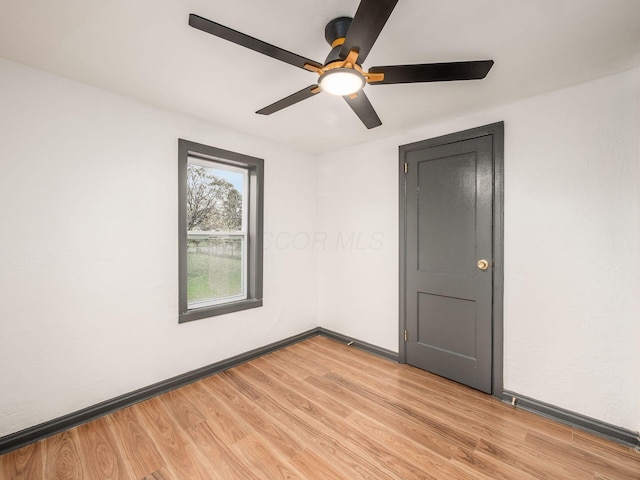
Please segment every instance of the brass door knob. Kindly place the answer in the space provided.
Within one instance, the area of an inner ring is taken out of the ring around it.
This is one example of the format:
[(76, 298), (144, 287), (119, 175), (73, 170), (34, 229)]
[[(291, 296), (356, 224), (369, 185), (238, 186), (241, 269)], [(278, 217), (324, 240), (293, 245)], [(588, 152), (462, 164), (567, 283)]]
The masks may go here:
[(489, 262), (487, 260), (483, 259), (477, 262), (477, 267), (481, 270), (487, 270), (489, 266)]

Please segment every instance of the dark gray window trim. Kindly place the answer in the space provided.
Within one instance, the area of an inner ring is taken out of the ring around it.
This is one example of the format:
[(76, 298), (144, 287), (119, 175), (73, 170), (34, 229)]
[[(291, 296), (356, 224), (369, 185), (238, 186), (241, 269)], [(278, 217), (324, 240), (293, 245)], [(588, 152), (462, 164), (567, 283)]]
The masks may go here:
[[(179, 323), (186, 322), (263, 306), (263, 226), (264, 180), (264, 160), (254, 157), (193, 142), (179, 138), (178, 187), (179, 204), (178, 221), (179, 255)], [(187, 305), (187, 266), (186, 261), (187, 247), (186, 189), (187, 187), (187, 160), (191, 156), (249, 169), (248, 244), (247, 299), (214, 306), (188, 310)]]

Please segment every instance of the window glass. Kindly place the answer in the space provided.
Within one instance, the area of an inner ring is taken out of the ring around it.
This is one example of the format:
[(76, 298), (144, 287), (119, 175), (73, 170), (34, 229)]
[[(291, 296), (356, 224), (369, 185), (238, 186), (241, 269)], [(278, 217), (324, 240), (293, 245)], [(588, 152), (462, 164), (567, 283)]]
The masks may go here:
[(188, 307), (193, 308), (247, 298), (246, 277), (245, 273), (246, 267), (247, 226), (245, 193), (247, 189), (248, 173), (246, 169), (231, 167), (212, 161), (204, 161), (190, 156), (187, 168), (187, 275)]

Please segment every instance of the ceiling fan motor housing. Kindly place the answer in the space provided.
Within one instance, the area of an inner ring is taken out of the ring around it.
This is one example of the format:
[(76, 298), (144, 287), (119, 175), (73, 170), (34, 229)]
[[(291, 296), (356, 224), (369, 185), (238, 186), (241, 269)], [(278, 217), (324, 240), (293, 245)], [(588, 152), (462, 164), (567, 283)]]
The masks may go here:
[(341, 49), (341, 44), (335, 45), (334, 47), (334, 42), (338, 39), (345, 38), (347, 34), (350, 25), (352, 21), (352, 17), (339, 17), (330, 21), (325, 28), (325, 38), (329, 45), (332, 45), (332, 49), (326, 59), (324, 64), (325, 66), (332, 62), (344, 60), (339, 54)]

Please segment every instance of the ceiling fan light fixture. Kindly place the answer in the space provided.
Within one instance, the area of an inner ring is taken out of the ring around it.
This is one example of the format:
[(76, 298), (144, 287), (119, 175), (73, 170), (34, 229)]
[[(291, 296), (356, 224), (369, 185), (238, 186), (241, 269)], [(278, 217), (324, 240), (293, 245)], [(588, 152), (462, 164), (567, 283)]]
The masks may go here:
[(354, 69), (350, 68), (336, 68), (324, 72), (319, 78), (319, 84), (322, 90), (333, 95), (344, 96), (353, 94), (363, 88), (366, 83), (366, 79), (361, 73)]

